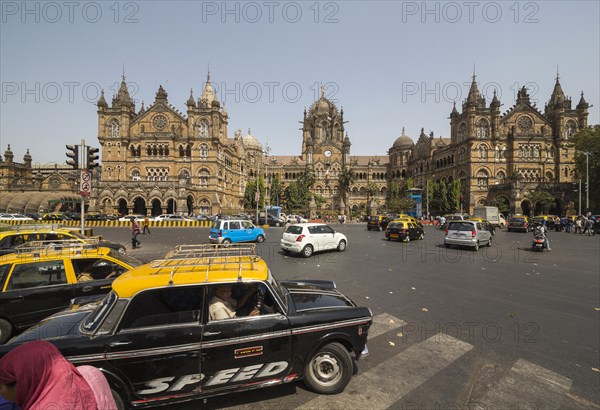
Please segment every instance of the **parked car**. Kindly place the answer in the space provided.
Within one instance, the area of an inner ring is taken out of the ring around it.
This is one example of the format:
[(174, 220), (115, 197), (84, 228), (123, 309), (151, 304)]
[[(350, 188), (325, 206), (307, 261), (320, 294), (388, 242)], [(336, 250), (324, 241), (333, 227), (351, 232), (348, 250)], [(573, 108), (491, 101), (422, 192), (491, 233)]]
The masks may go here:
[(241, 219), (216, 219), (212, 224), (209, 233), (209, 241), (214, 244), (228, 244), (240, 242), (256, 242), (260, 243), (264, 242), (266, 235), (263, 229), (255, 226), (252, 222)]
[(373, 216), (369, 217), (367, 225), (367, 229), (370, 230), (377, 230), (382, 231), (386, 229), (388, 224), (391, 220), (391, 218), (387, 216), (383, 215), (375, 215), (377, 216)]
[(157, 222), (164, 221), (191, 221), (192, 219), (181, 215), (173, 214), (163, 214), (153, 218), (152, 220)]
[(34, 221), (34, 219), (30, 217), (24, 215), (16, 214), (0, 213), (0, 221), (21, 222)]
[[(100, 369), (107, 378), (118, 408), (134, 408), (141, 404), (162, 405), (169, 408), (179, 408), (183, 402), (204, 397), (237, 392), (301, 380), (312, 390), (320, 394), (333, 394), (342, 392), (351, 379), (356, 367), (355, 362), (368, 354), (367, 337), (373, 318), (368, 307), (360, 307), (337, 289), (334, 282), (326, 280), (278, 281), (270, 271), (266, 263), (255, 251), (241, 257), (239, 245), (226, 248), (235, 251), (235, 256), (219, 256), (217, 262), (202, 251), (191, 257), (189, 247), (183, 252), (187, 257), (156, 261), (136, 268), (118, 277), (112, 284), (113, 290), (100, 301), (73, 308), (52, 316), (0, 347), (0, 357), (17, 345), (29, 340), (50, 339), (69, 360), (78, 365), (91, 365)], [(209, 312), (215, 301), (213, 295), (219, 289), (228, 289), (233, 293), (244, 292), (249, 294), (261, 314), (249, 317), (240, 312), (230, 319), (211, 320)], [(215, 245), (206, 245), (209, 255), (216, 255)]]
[(395, 240), (407, 242), (411, 240), (422, 240), (424, 237), (424, 231), (422, 227), (415, 223), (410, 221), (404, 220), (394, 220), (388, 224), (386, 230), (385, 234), (386, 240)]
[(348, 242), (347, 238), (344, 234), (337, 232), (327, 224), (317, 223), (302, 223), (289, 225), (284, 232), (280, 244), (281, 249), (285, 252), (300, 254), (304, 257), (310, 257), (314, 252), (318, 252), (330, 250), (337, 250), (341, 252), (346, 250)]
[(528, 230), (528, 218), (526, 217), (512, 217), (508, 219), (507, 230), (509, 232), (527, 232)]
[[(267, 214), (266, 220), (264, 216), (259, 216), (258, 222), (257, 225), (267, 225), (275, 227), (280, 227), (285, 225), (286, 221), (282, 219), (269, 214)], [(254, 224), (256, 220), (256, 219), (255, 215), (251, 220)]]
[(137, 220), (135, 221), (141, 222), (143, 221), (145, 217), (144, 215), (134, 214), (130, 214), (119, 218), (118, 221), (123, 222), (130, 222), (133, 220)]
[(0, 232), (0, 255), (2, 255), (15, 252), (15, 248), (20, 245), (33, 241), (50, 241), (75, 240), (85, 243), (97, 243), (98, 245), (110, 248), (122, 254), (126, 254), (126, 247), (122, 244), (105, 240), (100, 237), (91, 237), (85, 236), (71, 228), (65, 228), (60, 225), (56, 226), (45, 224), (26, 224), (28, 225), (16, 226), (13, 229)]
[(451, 245), (464, 246), (470, 247), (477, 251), (482, 244), (492, 245), (492, 235), (480, 222), (465, 220), (462, 221), (451, 221), (448, 225), (445, 235), (444, 242), (446, 248), (450, 248)]
[[(306, 219), (299, 215), (294, 214), (292, 215), (287, 215), (286, 220), (286, 222), (293, 223), (306, 223), (309, 221)], [(298, 219), (299, 217), (299, 221)]]
[(0, 257), (0, 343), (6, 342), (11, 336), (20, 332), (37, 323), (42, 319), (67, 307), (73, 298), (108, 293), (115, 277), (128, 270), (142, 264), (137, 260), (104, 247), (95, 246), (79, 242), (75, 245), (71, 240), (68, 245), (63, 243), (60, 249), (44, 247), (20, 247), (17, 253)]
[(70, 220), (72, 219), (63, 214), (59, 213), (47, 213), (42, 216), (41, 220), (44, 221), (65, 221)]

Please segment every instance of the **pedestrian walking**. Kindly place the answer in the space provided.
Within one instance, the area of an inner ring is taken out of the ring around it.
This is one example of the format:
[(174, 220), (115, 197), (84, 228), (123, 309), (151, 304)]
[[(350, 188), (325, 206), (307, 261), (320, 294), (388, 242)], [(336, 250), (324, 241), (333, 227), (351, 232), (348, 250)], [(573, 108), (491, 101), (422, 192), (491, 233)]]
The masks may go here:
[(145, 215), (143, 222), (143, 229), (142, 234), (145, 235), (147, 231), (148, 236), (149, 234), (150, 236), (149, 223), (149, 218), (146, 216)]
[(138, 248), (141, 243), (139, 242), (137, 238), (140, 233), (140, 228), (138, 222), (134, 219), (132, 219), (131, 233), (132, 235), (132, 248), (134, 249)]

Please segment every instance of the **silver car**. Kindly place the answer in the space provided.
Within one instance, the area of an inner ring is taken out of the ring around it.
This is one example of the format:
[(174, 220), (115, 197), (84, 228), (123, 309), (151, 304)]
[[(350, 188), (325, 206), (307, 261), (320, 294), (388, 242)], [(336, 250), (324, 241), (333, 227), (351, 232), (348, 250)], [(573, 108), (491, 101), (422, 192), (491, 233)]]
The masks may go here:
[(444, 243), (447, 249), (452, 245), (471, 247), (475, 250), (478, 250), (481, 245), (486, 244), (491, 247), (492, 239), (492, 235), (481, 223), (474, 221), (450, 221), (446, 230), (446, 235), (444, 239)]

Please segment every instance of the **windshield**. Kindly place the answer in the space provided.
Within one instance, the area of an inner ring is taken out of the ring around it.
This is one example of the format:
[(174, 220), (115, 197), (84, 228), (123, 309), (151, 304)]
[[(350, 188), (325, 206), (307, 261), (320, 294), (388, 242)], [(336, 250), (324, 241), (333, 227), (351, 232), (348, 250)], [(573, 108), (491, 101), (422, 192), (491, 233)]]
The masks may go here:
[(271, 274), (270, 269), (268, 274), (269, 280), (273, 288), (276, 292), (278, 296), (281, 300), (283, 304), (286, 311), (286, 313), (288, 309), (287, 302), (287, 290), (285, 290)]
[(94, 311), (83, 323), (83, 329), (84, 331), (92, 333), (96, 331), (104, 319), (110, 311), (118, 299), (117, 294), (112, 290), (100, 303), (98, 307)]
[(137, 267), (142, 265), (143, 263), (137, 259), (134, 258), (125, 254), (120, 253), (114, 249), (110, 249), (109, 256), (113, 257), (113, 258), (123, 262), (133, 267)]
[(454, 222), (449, 225), (448, 230), (461, 231), (471, 231), (474, 229), (474, 225), (472, 223), (464, 222)]

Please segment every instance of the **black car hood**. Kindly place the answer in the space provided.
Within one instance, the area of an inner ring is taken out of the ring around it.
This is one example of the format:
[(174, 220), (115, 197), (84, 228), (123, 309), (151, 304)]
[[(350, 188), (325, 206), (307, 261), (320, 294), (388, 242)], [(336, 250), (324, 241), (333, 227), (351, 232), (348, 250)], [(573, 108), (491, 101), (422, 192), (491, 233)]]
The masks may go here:
[(354, 307), (355, 305), (352, 301), (340, 292), (335, 289), (335, 283), (331, 281), (323, 281), (307, 280), (305, 281), (289, 281), (281, 282), (281, 285), (287, 289), (290, 297), (294, 304), (296, 311), (348, 307)]
[(21, 334), (9, 340), (6, 344), (20, 344), (28, 341), (37, 340), (50, 340), (58, 338), (62, 338), (76, 333), (79, 323), (92, 312), (97, 305), (95, 302), (81, 306), (74, 306), (70, 308), (54, 314), (44, 319), (34, 326), (28, 329)]

